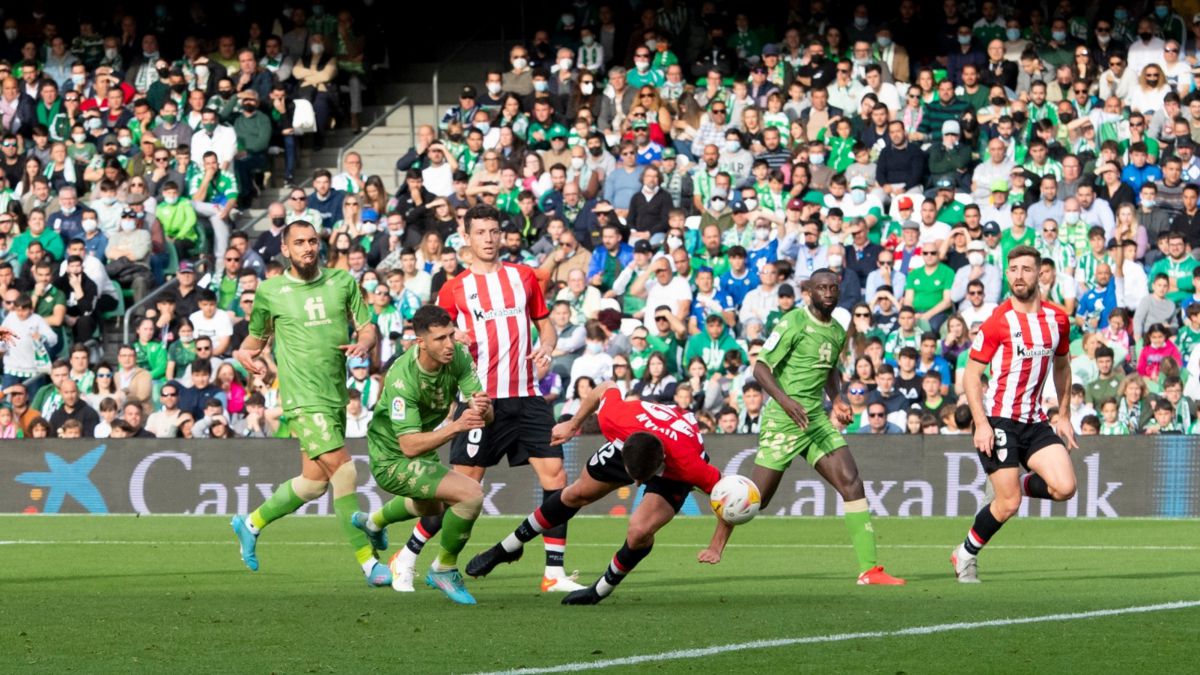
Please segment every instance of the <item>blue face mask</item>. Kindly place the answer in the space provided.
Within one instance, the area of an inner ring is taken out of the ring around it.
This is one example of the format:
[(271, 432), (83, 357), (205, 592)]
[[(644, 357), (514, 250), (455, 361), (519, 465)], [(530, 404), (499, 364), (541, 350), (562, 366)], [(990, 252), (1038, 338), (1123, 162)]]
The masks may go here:
[(1155, 15), (1159, 18), (1166, 18), (1169, 12), (1169, 8), (1165, 6), (1155, 6)]
[(882, 36), (877, 38), (877, 44), (882, 48), (886, 48), (892, 45), (892, 39), (889, 37)]
[(538, 80), (533, 82), (534, 89), (538, 92), (544, 92), (548, 90), (548, 82), (544, 80)]
[(972, 39), (970, 35), (959, 35), (957, 37), (959, 45), (969, 45)]
[(1052, 31), (1051, 35), (1053, 40), (1057, 42), (1065, 42), (1067, 35), (1065, 31)]
[(1014, 28), (1007, 28), (1006, 31), (1006, 36), (1009, 41), (1014, 41), (1020, 38), (1021, 33), (1020, 29)]
[(1123, 22), (1129, 18), (1127, 10), (1123, 9), (1118, 9), (1114, 11), (1114, 20)]

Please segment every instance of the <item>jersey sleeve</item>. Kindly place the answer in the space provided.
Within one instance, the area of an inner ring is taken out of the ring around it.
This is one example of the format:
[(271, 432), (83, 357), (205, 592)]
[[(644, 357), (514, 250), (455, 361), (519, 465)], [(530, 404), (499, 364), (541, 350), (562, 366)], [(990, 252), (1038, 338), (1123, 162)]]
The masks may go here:
[(455, 298), (455, 292), (460, 283), (457, 277), (446, 281), (439, 291), (436, 304), (443, 309), (450, 315), (451, 319), (457, 322), (458, 310)]
[(1061, 310), (1055, 311), (1055, 318), (1060, 337), (1059, 343), (1055, 351), (1055, 356), (1067, 356), (1070, 352), (1070, 326), (1068, 317), (1065, 311)]
[(988, 320), (983, 324), (971, 345), (970, 354), (971, 359), (984, 364), (989, 364), (1002, 342), (1002, 336), (996, 322), (992, 320)]
[(672, 466), (663, 474), (665, 478), (681, 481), (692, 485), (709, 494), (721, 477), (720, 471), (704, 459), (702, 442), (697, 438), (681, 438), (676, 443), (672, 453)]
[(539, 281), (531, 268), (523, 266), (521, 270), (523, 279), (526, 286), (527, 304), (526, 310), (531, 321), (539, 321), (549, 316), (542, 285)]
[(261, 289), (255, 295), (249, 320), (248, 333), (251, 337), (261, 340), (266, 340), (273, 332), (274, 327), (271, 316), (269, 299), (271, 292), (265, 292)]
[(347, 307), (348, 315), (351, 320), (353, 328), (357, 331), (366, 325), (371, 323), (370, 312), (359, 286), (352, 276), (346, 273), (347, 299)]
[(468, 398), (475, 393), (483, 391), (474, 360), (470, 355), (465, 346), (460, 343), (455, 346), (455, 356), (452, 364), (459, 389), (464, 398)]
[(759, 359), (764, 362), (774, 371), (785, 362), (788, 356), (798, 343), (802, 334), (802, 328), (798, 325), (803, 321), (801, 312), (792, 311), (786, 315), (777, 322), (770, 336), (764, 344)]

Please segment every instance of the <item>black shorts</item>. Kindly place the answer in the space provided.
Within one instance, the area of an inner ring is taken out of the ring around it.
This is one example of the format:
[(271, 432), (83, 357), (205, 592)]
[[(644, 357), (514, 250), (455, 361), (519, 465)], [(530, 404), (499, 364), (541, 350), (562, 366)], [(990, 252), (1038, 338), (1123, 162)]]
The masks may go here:
[[(529, 463), (529, 458), (564, 458), (561, 446), (550, 447), (551, 430), (554, 424), (553, 410), (544, 397), (521, 397), (493, 400), (495, 419), (491, 425), (455, 436), (451, 444), (450, 465), (488, 467), (498, 465), (507, 456), (509, 466), (521, 466)], [(466, 410), (466, 404), (460, 404), (455, 413), (455, 420)]]
[(993, 429), (995, 438), (991, 457), (979, 452), (980, 460), (985, 471), (989, 475), (1002, 468), (1015, 468), (1019, 466), (1028, 469), (1028, 461), (1031, 456), (1043, 448), (1064, 443), (1047, 422), (1023, 423), (1005, 418), (989, 417), (989, 422)]
[[(610, 442), (598, 449), (587, 462), (586, 469), (589, 475), (599, 482), (629, 485), (634, 483), (625, 469), (620, 448)], [(646, 494), (657, 494), (666, 500), (673, 508), (676, 514), (680, 511), (693, 487), (687, 483), (659, 476), (655, 476), (645, 483)]]

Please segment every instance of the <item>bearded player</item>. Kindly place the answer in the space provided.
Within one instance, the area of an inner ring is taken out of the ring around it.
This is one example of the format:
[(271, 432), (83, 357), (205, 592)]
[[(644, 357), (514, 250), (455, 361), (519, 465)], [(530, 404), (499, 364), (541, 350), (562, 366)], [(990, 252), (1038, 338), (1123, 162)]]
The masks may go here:
[[(839, 277), (827, 268), (813, 273), (808, 282), (810, 304), (790, 311), (778, 321), (759, 356), (754, 372), (755, 380), (771, 398), (762, 414), (758, 452), (751, 480), (761, 489), (763, 511), (777, 490), (784, 473), (795, 459), (803, 458), (838, 492), (843, 501), (845, 520), (859, 564), (858, 585), (903, 585), (906, 581), (889, 575), (877, 564), (876, 542), (864, 489), (856, 464), (841, 433), (835, 429), (822, 406), (826, 395), (831, 402), (833, 415), (844, 424), (852, 420), (852, 410), (839, 396), (840, 376), (837, 366), (847, 338), (846, 330), (831, 316), (839, 301)], [(700, 552), (699, 561), (705, 563), (719, 563), (725, 541), (714, 541), (719, 545)]]
[[(445, 284), (439, 292), (437, 303), (454, 319), (475, 360), (479, 379), (492, 403), (498, 423), (460, 435), (451, 442), (450, 463), (455, 471), (481, 482), (487, 469), (507, 458), (509, 466), (531, 465), (545, 494), (550, 497), (567, 486), (562, 449), (549, 443), (554, 422), (552, 407), (538, 391), (535, 369), (547, 368), (558, 336), (550, 321), (541, 284), (530, 266), (500, 262), (500, 212), (491, 206), (479, 205), (466, 212), (465, 227), (472, 260), (470, 268)], [(405, 546), (390, 560), (396, 590), (410, 590), (416, 559), (426, 541), (442, 528), (441, 516), (422, 516)], [(564, 562), (567, 528), (565, 522), (544, 534), (545, 568), (541, 586), (543, 592), (568, 592), (584, 588), (564, 573)], [(535, 348), (533, 337), (535, 327), (539, 339)]]
[[(487, 576), (499, 563), (509, 563), (521, 558), (524, 544), (571, 519), (580, 509), (631, 483), (646, 486), (644, 496), (630, 517), (626, 538), (604, 574), (593, 585), (568, 594), (562, 604), (589, 605), (600, 603), (652, 551), (655, 533), (674, 518), (694, 487), (708, 494), (721, 477), (719, 469), (709, 464), (703, 450), (703, 440), (694, 415), (680, 412), (677, 408), (641, 401), (624, 401), (614, 383), (609, 382), (595, 388), (583, 401), (576, 415), (554, 427), (552, 443), (559, 445), (575, 436), (586, 418), (597, 412), (601, 432), (608, 442), (589, 459), (585, 471), (568, 488), (549, 496), (511, 535), (469, 561), (466, 572), (473, 577)], [(733, 527), (719, 519), (712, 547), (727, 540)]]
[[(1076, 494), (1076, 479), (1069, 452), (1077, 446), (1069, 416), (1061, 414), (1056, 432), (1041, 407), (1041, 393), (1048, 375), (1053, 372), (1055, 390), (1060, 398), (1070, 390), (1069, 318), (1063, 309), (1041, 299), (1037, 279), (1042, 257), (1034, 247), (1018, 246), (1007, 255), (1006, 279), (1012, 295), (984, 322), (971, 347), (963, 383), (975, 426), (974, 445), (995, 492), (994, 500), (979, 511), (965, 539), (952, 553), (951, 560), (960, 583), (978, 583), (977, 555), (1007, 521), (1017, 513), (1023, 496), (1064, 501)], [(983, 375), (990, 365), (992, 376), (984, 392)], [(1021, 466), (1031, 471), (1021, 479)]]
[[(458, 435), (482, 428), (493, 419), (490, 399), (483, 393), (472, 358), (464, 346), (454, 341), (455, 325), (448, 314), (437, 306), (425, 305), (411, 318), (417, 338), (415, 347), (401, 355), (388, 370), (381, 395), (368, 428), (368, 446), (372, 473), (379, 487), (396, 496), (371, 514), (354, 513), (353, 524), (363, 530), (377, 550), (386, 549), (386, 525), (424, 515), (443, 514), (441, 549), (425, 578), (428, 585), (443, 591), (454, 603), (476, 604), (457, 569), (457, 557), (466, 544), (482, 506), (483, 494), (480, 483), (449, 469), (440, 462), (436, 449)], [(466, 411), (451, 422), (445, 419), (461, 393), (468, 401)]]
[[(375, 343), (375, 331), (357, 282), (344, 270), (322, 268), (319, 257), (320, 238), (313, 224), (298, 220), (285, 227), (281, 240), (282, 253), (292, 261), (290, 270), (263, 282), (257, 289), (249, 320), (249, 334), (235, 356), (249, 373), (265, 374), (254, 360), (273, 336), (273, 354), (277, 365), (282, 407), (291, 429), (299, 439), (303, 462), (300, 475), (282, 484), (264, 504), (247, 516), (236, 515), (231, 523), (240, 544), (242, 561), (254, 572), (260, 567), (256, 553), (257, 538), (264, 527), (323, 495), (332, 484), (334, 510), (370, 586), (385, 586), (391, 584), (390, 570), (377, 560), (367, 536), (353, 525), (352, 516), (358, 509), (355, 466), (344, 444), (348, 396), (345, 384), (347, 358), (366, 357)], [(357, 341), (345, 345), (353, 330)]]

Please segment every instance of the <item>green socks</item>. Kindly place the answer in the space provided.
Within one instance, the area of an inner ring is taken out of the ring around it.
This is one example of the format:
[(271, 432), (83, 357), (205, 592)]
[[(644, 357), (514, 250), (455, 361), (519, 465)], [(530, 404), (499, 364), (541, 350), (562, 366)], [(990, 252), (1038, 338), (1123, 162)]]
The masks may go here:
[(876, 543), (874, 531), (871, 523), (867, 500), (862, 499), (844, 503), (845, 511), (844, 517), (859, 564), (859, 574), (863, 573), (877, 565)]
[(466, 545), (475, 522), (475, 518), (467, 519), (459, 515), (452, 508), (446, 510), (443, 516), (440, 544), (441, 548), (437, 561), (439, 568), (444, 570), (456, 567), (458, 555)]
[(410, 519), (417, 516), (408, 507), (408, 498), (402, 497), (395, 497), (387, 502), (378, 510), (370, 514), (370, 520), (376, 527), (381, 528), (385, 527), (390, 524)]
[(366, 534), (354, 526), (351, 521), (353, 513), (358, 510), (359, 505), (357, 492), (352, 493), (335, 498), (333, 502), (336, 518), (342, 526), (350, 543), (355, 549), (356, 558), (361, 565), (374, 558), (373, 549), (368, 540)]
[(290, 480), (280, 486), (264, 504), (250, 514), (248, 520), (255, 531), (260, 530), (267, 524), (295, 511), (307, 502), (297, 496), (292, 486), (292, 481)]

